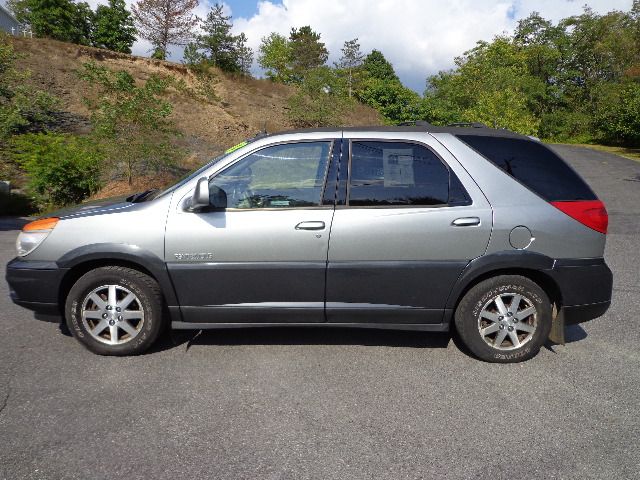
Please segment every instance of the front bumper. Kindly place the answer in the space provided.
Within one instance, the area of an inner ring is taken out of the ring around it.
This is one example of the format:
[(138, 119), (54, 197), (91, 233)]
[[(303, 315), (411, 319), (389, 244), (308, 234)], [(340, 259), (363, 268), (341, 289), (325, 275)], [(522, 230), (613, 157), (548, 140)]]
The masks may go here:
[(9, 287), (10, 296), (13, 302), (28, 309), (41, 313), (58, 314), (62, 311), (59, 298), (60, 286), (67, 269), (60, 269), (55, 262), (27, 261), (19, 258), (15, 258), (7, 264), (6, 277)]
[(579, 323), (596, 318), (604, 314), (610, 306), (612, 296), (613, 274), (602, 257), (594, 259), (568, 259), (556, 260), (550, 273), (559, 288), (562, 301), (562, 308), (566, 324), (572, 324)]

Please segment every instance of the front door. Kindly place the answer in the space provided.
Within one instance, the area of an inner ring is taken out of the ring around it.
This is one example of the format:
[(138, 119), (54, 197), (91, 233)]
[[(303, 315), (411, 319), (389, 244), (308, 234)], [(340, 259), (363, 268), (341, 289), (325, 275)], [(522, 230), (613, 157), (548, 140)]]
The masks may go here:
[(333, 141), (310, 141), (273, 145), (257, 150), (234, 163), (210, 179), (210, 186), (217, 186), (226, 192), (228, 206), (225, 210), (194, 213), (177, 210), (169, 216), (166, 235), (166, 260), (171, 277), (174, 283), (185, 322), (245, 323), (324, 322), (325, 277), (329, 235), (334, 209), (333, 204), (323, 205), (323, 192), (333, 145)]
[[(452, 169), (455, 159), (443, 149), (436, 155), (437, 142), (424, 137), (417, 141), (396, 141), (382, 138), (378, 140), (350, 140), (350, 152), (339, 172), (348, 171), (348, 176), (340, 176), (340, 196), (332, 225), (327, 276), (326, 312), (328, 322), (344, 323), (365, 322), (392, 323), (441, 323), (447, 298), (456, 279), (470, 260), (483, 254), (488, 244), (492, 226), (492, 212), (489, 204), (458, 163), (458, 174)], [(460, 178), (465, 179), (468, 188), (464, 188)], [(448, 165), (443, 158), (451, 159)]]

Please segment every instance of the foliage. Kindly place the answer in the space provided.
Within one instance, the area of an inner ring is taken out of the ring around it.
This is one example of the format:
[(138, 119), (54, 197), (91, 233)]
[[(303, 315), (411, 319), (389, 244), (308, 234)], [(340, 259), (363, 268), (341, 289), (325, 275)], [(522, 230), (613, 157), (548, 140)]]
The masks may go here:
[(8, 5), (20, 23), (30, 27), (36, 36), (82, 44), (89, 45), (91, 41), (91, 34), (93, 18), (93, 12), (86, 2), (77, 3), (71, 0), (9, 0)]
[(600, 16), (586, 6), (582, 14), (564, 19), (555, 25), (535, 12), (519, 22), (513, 36), (498, 36), (491, 42), (478, 42), (477, 46), (456, 59), (456, 68), (430, 77), (427, 81), (424, 103), (425, 118), (435, 123), (450, 123), (454, 121), (477, 121), (551, 139), (567, 141), (603, 140), (614, 143), (639, 144), (640, 140), (637, 118), (637, 86), (640, 79), (640, 0), (635, 0), (631, 12), (614, 11)]
[(48, 209), (54, 207), (77, 203), (98, 190), (99, 184), (99, 172), (101, 157), (90, 138), (70, 135), (37, 133), (15, 136), (11, 142), (13, 156), (29, 176), (28, 188), (41, 209)]
[(379, 50), (374, 50), (366, 56), (363, 63), (363, 67), (369, 77), (385, 81), (400, 81), (393, 68), (393, 67)]
[(396, 124), (421, 119), (423, 107), (421, 97), (415, 92), (402, 85), (391, 64), (380, 51), (374, 50), (364, 58), (362, 66), (364, 79), (362, 80), (360, 88), (356, 91), (357, 98), (364, 103), (379, 111), (388, 123)]
[(247, 46), (247, 36), (243, 33), (235, 37), (231, 32), (232, 24), (231, 17), (224, 14), (222, 5), (216, 3), (210, 10), (201, 25), (202, 33), (196, 36), (196, 41), (188, 44), (185, 50), (185, 59), (189, 65), (195, 65), (199, 63), (206, 62), (228, 72), (238, 72), (248, 75), (253, 61), (253, 50)]
[(303, 128), (310, 127), (310, 128), (337, 125), (340, 116), (349, 104), (342, 91), (343, 86), (335, 71), (324, 65), (307, 72), (299, 89), (288, 101), (289, 111), (289, 119), (295, 126)]
[(265, 71), (267, 78), (277, 82), (288, 83), (292, 82), (293, 74), (290, 64), (291, 64), (292, 51), (290, 42), (285, 36), (272, 32), (269, 36), (263, 37), (259, 48), (258, 63)]
[(130, 74), (124, 71), (113, 71), (93, 63), (86, 63), (78, 75), (96, 89), (96, 98), (85, 100), (92, 112), (93, 136), (111, 163), (115, 172), (123, 172), (130, 185), (134, 176), (151, 168), (158, 170), (173, 167), (180, 152), (171, 142), (177, 134), (168, 118), (172, 110), (172, 105), (161, 97), (169, 85), (169, 80), (153, 75), (142, 85), (137, 86)]
[(320, 41), (321, 35), (313, 30), (310, 26), (304, 26), (298, 29), (292, 27), (289, 38), (289, 46), (291, 53), (289, 60), (289, 66), (294, 82), (298, 83), (302, 83), (307, 73), (324, 65), (328, 58), (328, 52), (324, 43)]
[(622, 86), (618, 91), (610, 92), (606, 102), (602, 102), (599, 110), (596, 114), (595, 122), (604, 140), (615, 144), (640, 145), (640, 83), (636, 82), (631, 82)]
[(344, 76), (347, 87), (349, 99), (353, 96), (353, 91), (359, 87), (364, 73), (362, 67), (364, 56), (360, 49), (360, 45), (357, 38), (347, 41), (345, 41), (342, 50), (342, 55), (340, 59), (335, 65), (339, 75)]
[(109, 5), (99, 5), (96, 10), (94, 22), (93, 37), (93, 42), (94, 46), (124, 53), (131, 53), (131, 48), (136, 39), (136, 30), (131, 13), (127, 10), (124, 0), (109, 0)]
[(193, 30), (198, 22), (198, 18), (193, 15), (193, 11), (199, 4), (198, 0), (139, 0), (131, 6), (132, 12), (140, 37), (149, 41), (153, 47), (153, 58), (167, 59), (169, 45), (186, 45), (194, 37)]
[(403, 86), (400, 81), (388, 80), (371, 77), (363, 81), (363, 87), (358, 93), (358, 98), (364, 103), (379, 111), (387, 122), (394, 124), (416, 120), (422, 118), (422, 103), (421, 98), (416, 92)]

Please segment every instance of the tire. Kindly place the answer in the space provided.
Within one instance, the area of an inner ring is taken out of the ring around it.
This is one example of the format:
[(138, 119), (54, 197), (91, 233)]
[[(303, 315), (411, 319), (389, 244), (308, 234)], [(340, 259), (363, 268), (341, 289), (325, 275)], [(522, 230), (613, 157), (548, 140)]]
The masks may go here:
[(506, 275), (495, 277), (482, 281), (470, 289), (461, 300), (455, 312), (455, 325), (461, 340), (473, 354), (483, 361), (498, 363), (513, 363), (528, 360), (536, 355), (549, 335), (552, 322), (552, 307), (548, 296), (540, 286), (526, 277), (514, 275)]
[(163, 327), (163, 303), (160, 288), (154, 279), (136, 270), (118, 266), (107, 266), (94, 269), (80, 277), (70, 290), (65, 303), (66, 324), (73, 335), (81, 344), (94, 353), (102, 355), (124, 356), (140, 354), (149, 348), (159, 336)]

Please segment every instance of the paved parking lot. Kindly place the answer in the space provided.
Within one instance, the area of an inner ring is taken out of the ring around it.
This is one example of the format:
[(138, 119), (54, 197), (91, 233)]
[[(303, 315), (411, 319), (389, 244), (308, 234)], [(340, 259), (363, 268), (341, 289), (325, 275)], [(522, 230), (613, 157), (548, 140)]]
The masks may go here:
[[(567, 346), (547, 346), (536, 358), (524, 364), (496, 365), (482, 363), (461, 352), (449, 335), (362, 330), (278, 329), (176, 332), (150, 354), (133, 358), (109, 358), (92, 355), (75, 342), (54, 318), (39, 318), (9, 302), (6, 283), (0, 281), (0, 479), (174, 479), (178, 478), (255, 479), (411, 479), (424, 478), (473, 479), (529, 478), (640, 479), (640, 330), (637, 317), (640, 310), (640, 163), (576, 147), (557, 148), (584, 175), (609, 208), (610, 224), (606, 258), (615, 275), (613, 307), (603, 318), (569, 329)], [(0, 275), (14, 252), (15, 224), (0, 219)]]

